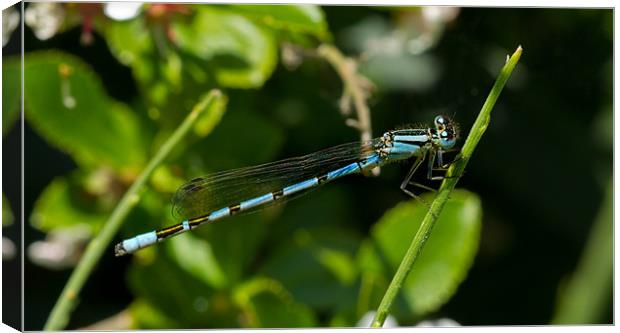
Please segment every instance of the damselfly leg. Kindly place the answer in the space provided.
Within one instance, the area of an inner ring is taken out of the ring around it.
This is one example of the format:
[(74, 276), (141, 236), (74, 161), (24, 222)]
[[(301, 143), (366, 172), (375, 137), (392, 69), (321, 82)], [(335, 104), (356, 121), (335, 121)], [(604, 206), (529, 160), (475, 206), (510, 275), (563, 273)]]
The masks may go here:
[[(447, 172), (450, 166), (458, 161), (462, 159), (461, 155), (459, 154), (451, 161), (445, 164), (443, 164), (443, 158), (442, 154), (445, 152), (454, 151), (456, 150), (449, 150), (447, 151), (438, 151), (437, 156), (437, 162), (438, 160), (437, 167), (432, 167), (432, 171), (436, 171)], [(433, 180), (440, 180), (452, 178), (457, 178), (453, 176), (447, 176), (443, 175), (441, 176), (433, 176), (428, 179)]]
[[(446, 178), (453, 178), (441, 175), (439, 176), (434, 175), (434, 171), (447, 171), (450, 165), (454, 163), (460, 159), (460, 155), (454, 160), (443, 165), (443, 150), (431, 150), (420, 156), (415, 160), (413, 164), (402, 183), (400, 187), (403, 192), (426, 205), (427, 206), (431, 206), (423, 199), (406, 188), (409, 185), (429, 191), (436, 192), (436, 189), (412, 180), (413, 176), (426, 157), (428, 159), (428, 164), (427, 179), (433, 181), (442, 180)], [(435, 166), (435, 161), (437, 161), (437, 166)]]
[(402, 183), (401, 182), (400, 188), (403, 192), (416, 199), (423, 201), (420, 197), (416, 195), (412, 192), (407, 189), (407, 185), (411, 184), (412, 185), (416, 186), (418, 184), (411, 181), (411, 179), (417, 170), (424, 160), (425, 156), (425, 154), (424, 154), (417, 157)]

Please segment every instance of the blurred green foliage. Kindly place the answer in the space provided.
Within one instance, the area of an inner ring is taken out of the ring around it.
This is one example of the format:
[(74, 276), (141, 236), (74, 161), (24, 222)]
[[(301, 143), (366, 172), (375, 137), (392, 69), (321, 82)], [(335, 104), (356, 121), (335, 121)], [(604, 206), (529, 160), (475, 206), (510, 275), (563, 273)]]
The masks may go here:
[(10, 225), (14, 222), (14, 216), (9, 204), (6, 198), (3, 193), (2, 200), (2, 226), (4, 227)]
[[(501, 214), (513, 214), (522, 228), (535, 228), (547, 248), (549, 234), (563, 236), (581, 228), (571, 219), (572, 211), (563, 207), (578, 207), (573, 195), (553, 203), (548, 197), (561, 197), (567, 178), (555, 177), (557, 163), (541, 163), (547, 160), (562, 161), (576, 187), (588, 189), (590, 173), (576, 173), (561, 156), (584, 156), (583, 135), (565, 138), (572, 155), (556, 149), (557, 140), (538, 140), (550, 134), (549, 123), (568, 134), (591, 117), (570, 112), (565, 95), (600, 92), (592, 81), (562, 77), (573, 67), (575, 76), (588, 77), (594, 69), (575, 66), (582, 60), (571, 60), (555, 75), (535, 76), (565, 54), (556, 48), (547, 48), (558, 37), (552, 33), (564, 28), (566, 38), (579, 38), (583, 24), (601, 21), (596, 14), (540, 14), (553, 29), (539, 30), (533, 38), (525, 33), (516, 17), (496, 12), (474, 19), (466, 12), (462, 21), (441, 21), (432, 43), (418, 53), (392, 52), (386, 36), (396, 38), (425, 29), (416, 26), (422, 11), (416, 8), (144, 4), (137, 16), (120, 22), (104, 16), (98, 3), (93, 5), (97, 55), (46, 49), (46, 43), (25, 54), (25, 122), (44, 142), (67, 155), (71, 171), (55, 175), (37, 195), (26, 217), (35, 231), (32, 238), (82, 225), (95, 234), (127, 188), (206, 90), (219, 87), (228, 97), (210, 117), (197, 122), (193, 135), (176, 147), (170, 159), (156, 170), (142, 199), (126, 221), (118, 239), (173, 223), (169, 201), (174, 190), (188, 178), (307, 153), (357, 137), (357, 132), (345, 126), (336, 106), (344, 84), (336, 79), (333, 68), (310, 56), (294, 71), (284, 71), (288, 43), (313, 51), (321, 44), (336, 41), (348, 54), (368, 56), (358, 69), (376, 83), (376, 94), (370, 100), (376, 133), (404, 122), (424, 120), (440, 111), (450, 114), (457, 110), (465, 130), (506, 53), (504, 49), (520, 43), (540, 51), (516, 70), (513, 88), (509, 84), (488, 132), (487, 144), (477, 152), (463, 183), (471, 191), (455, 191), (395, 304), (393, 314), (401, 326), (439, 315), (465, 280), (479, 248), (484, 255), (480, 268), (459, 299), (447, 311), (464, 307), (459, 320), (492, 324), (511, 322), (503, 313), (486, 322), (480, 318), (505, 305), (489, 302), (478, 308), (477, 300), (491, 297), (477, 289), (511, 302), (510, 286), (480, 284), (486, 279), (499, 280), (488, 272), (515, 274), (504, 267), (511, 265), (533, 278), (543, 274), (554, 253), (519, 245), (523, 238)], [(101, 269), (94, 272), (90, 286), (116, 296), (129, 293), (131, 299), (119, 306), (104, 304), (103, 295), (85, 291), (69, 329), (100, 320), (127, 308), (131, 316), (131, 328), (308, 327), (308, 326), (354, 326), (365, 313), (375, 310), (427, 207), (413, 200), (397, 204), (404, 200), (396, 188), (403, 171), (398, 166), (384, 168), (380, 179), (344, 179), (290, 204), (220, 222), (136, 253), (130, 260), (104, 258)], [(3, 62), (3, 134), (17, 123), (19, 60), (6, 57)], [(87, 20), (81, 4), (59, 4), (67, 13), (57, 38), (57, 49), (88, 49), (78, 45), (79, 26)], [(40, 293), (40, 288), (26, 288), (27, 329), (40, 329), (38, 313), (46, 317), (58, 293)], [(541, 287), (554, 299), (556, 281), (542, 276), (537, 283), (530, 281), (523, 297), (541, 297)], [(609, 149), (611, 97), (596, 125), (604, 135), (600, 140), (605, 155)], [(591, 82), (564, 92), (547, 81), (559, 75), (564, 82)], [(606, 49), (588, 44), (582, 47), (607, 59)], [(427, 51), (440, 40), (443, 29), (453, 29), (433, 54)], [(129, 75), (99, 69), (122, 65)], [(537, 92), (535, 98), (514, 98), (526, 90)], [(524, 323), (546, 316), (523, 314)], [(576, 212), (576, 219), (585, 220), (587, 207)], [(479, 35), (481, 40), (493, 42), (475, 44), (467, 39)], [(36, 180), (39, 172), (35, 167), (25, 176)], [(65, 275), (52, 275), (56, 284), (64, 283)], [(607, 172), (607, 159), (601, 158), (601, 172)], [(610, 86), (611, 80), (599, 72), (594, 73)], [(496, 19), (507, 32), (492, 28)], [(125, 284), (110, 284), (125, 275)], [(527, 231), (527, 242), (539, 239)], [(32, 160), (45, 167), (34, 151)], [(521, 253), (502, 256), (510, 248)], [(560, 245), (561, 258), (569, 258)], [(549, 186), (536, 184), (542, 177)]]
[(18, 118), (20, 110), (21, 71), (19, 59), (9, 59), (3, 59), (2, 70), (3, 89), (2, 93), (3, 99), (2, 110), (2, 122), (3, 126), (2, 131), (4, 136), (13, 125)]
[(62, 176), (55, 179), (45, 190), (40, 196), (36, 204), (37, 210), (31, 214), (30, 218), (31, 224), (40, 230), (47, 232), (73, 226), (77, 224), (83, 224), (97, 230), (107, 217), (108, 213), (103, 209), (98, 209), (92, 205), (96, 205), (96, 201), (83, 194), (84, 190), (79, 183), (72, 182), (65, 177)]
[(612, 296), (613, 262), (613, 252), (609, 250), (613, 248), (613, 237), (609, 236), (613, 233), (613, 183), (609, 182), (606, 191), (606, 196), (601, 204), (600, 211), (590, 234), (581, 258), (575, 271), (560, 287), (561, 291), (557, 307), (552, 320), (552, 324), (576, 324), (600, 321), (606, 306)]
[[(69, 154), (80, 167), (70, 177), (60, 176), (41, 194), (30, 217), (33, 226), (47, 233), (80, 224), (87, 225), (95, 232), (105, 220), (115, 198), (104, 199), (112, 188), (117, 198), (145, 164), (152, 144), (162, 139), (190, 103), (194, 102), (207, 86), (234, 88), (260, 88), (273, 73), (277, 60), (278, 42), (301, 39), (329, 40), (329, 33), (321, 8), (312, 6), (188, 6), (188, 15), (159, 26), (141, 15), (128, 21), (99, 24), (111, 50), (120, 62), (131, 67), (147, 109), (146, 114), (134, 113), (124, 104), (109, 98), (96, 73), (76, 57), (60, 52), (27, 53), (25, 61), (26, 119), (46, 141)], [(129, 284), (136, 296), (131, 312), (136, 328), (261, 327), (303, 327), (320, 325), (317, 311), (339, 319), (339, 324), (354, 325), (359, 318), (358, 293), (380, 294), (386, 284), (360, 286), (360, 277), (370, 274), (378, 281), (388, 282), (427, 207), (411, 202), (390, 210), (367, 241), (351, 229), (327, 225), (294, 230), (278, 244), (265, 247), (270, 222), (280, 214), (276, 211), (240, 217), (236, 223), (220, 223), (140, 252), (130, 267)], [(406, 305), (399, 314), (403, 320), (410, 321), (436, 309), (448, 299), (471, 265), (479, 237), (480, 209), (477, 199), (464, 192), (456, 195), (443, 216), (441, 226), (405, 289)], [(249, 160), (269, 160), (283, 143), (279, 130), (251, 112), (234, 112), (202, 145), (210, 151), (199, 158), (202, 171), (238, 166)], [(166, 196), (182, 176), (163, 165), (152, 180), (162, 193), (150, 191), (134, 216), (144, 211), (156, 221), (167, 221)], [(239, 127), (249, 129), (242, 141), (220, 146)], [(174, 164), (195, 163), (189, 145)], [(150, 224), (131, 220), (128, 235)], [(378, 301), (376, 297), (362, 305), (365, 312)], [(369, 257), (387, 259), (375, 263), (380, 269), (368, 264)], [(209, 132), (198, 123), (196, 134)], [(359, 247), (363, 244), (376, 244), (376, 248)]]
[(142, 140), (140, 125), (136, 116), (127, 106), (108, 97), (96, 75), (79, 60), (65, 54), (38, 54), (27, 54), (24, 71), (25, 81), (25, 114), (28, 121), (49, 142), (70, 154), (79, 165), (85, 168), (92, 168), (104, 165), (113, 168), (121, 173), (135, 170), (145, 163), (145, 145)]

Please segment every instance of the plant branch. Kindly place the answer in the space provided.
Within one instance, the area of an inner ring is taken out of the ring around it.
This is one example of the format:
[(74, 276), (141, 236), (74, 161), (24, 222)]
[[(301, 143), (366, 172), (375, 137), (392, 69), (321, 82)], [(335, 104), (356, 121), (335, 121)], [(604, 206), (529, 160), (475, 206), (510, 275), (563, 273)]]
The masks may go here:
[(353, 103), (357, 114), (357, 121), (348, 124), (361, 131), (361, 141), (372, 140), (372, 132), (369, 108), (366, 103), (372, 84), (364, 77), (357, 72), (357, 64), (355, 60), (344, 56), (334, 45), (323, 44), (318, 47), (317, 52), (318, 55), (328, 61), (342, 79), (344, 85), (344, 89), (340, 104), (341, 111), (345, 115), (349, 115), (351, 102)]
[(451, 192), (455, 187), (484, 132), (488, 126), (490, 119), (490, 114), (504, 86), (518, 62), (522, 52), (520, 45), (512, 56), (508, 58), (486, 100), (461, 150), (456, 162), (451, 165), (439, 190), (410, 245), (393, 278), (385, 293), (373, 320), (371, 326), (377, 328), (382, 327), (392, 304), (412, 267), (422, 250), (431, 233), (436, 221), (449, 197)]
[[(312, 49), (307, 49), (300, 46), (288, 43), (282, 43), (282, 62), (290, 69), (295, 69), (303, 60), (303, 58), (321, 58), (327, 61), (335, 70), (343, 82), (343, 92), (339, 102), (339, 106), (341, 113), (345, 116), (351, 116), (351, 107), (354, 107), (358, 119), (348, 118), (345, 123), (349, 126), (359, 131), (361, 141), (367, 141), (372, 139), (372, 128), (371, 123), (370, 110), (366, 102), (374, 87), (371, 81), (357, 71), (358, 63), (355, 59), (344, 56), (335, 46), (328, 44), (321, 44), (316, 50)], [(380, 168), (376, 167), (371, 171), (373, 175), (377, 176), (380, 172)]]
[(88, 245), (83, 256), (70, 277), (49, 316), (43, 330), (61, 330), (66, 327), (71, 314), (77, 303), (79, 293), (98, 262), (121, 226), (123, 221), (135, 205), (139, 202), (141, 194), (140, 192), (155, 169), (163, 162), (173, 149), (189, 131), (195, 123), (206, 110), (212, 110), (211, 106), (223, 96), (219, 90), (212, 90), (199, 102), (166, 142), (160, 148), (136, 180), (121, 199), (99, 233)]
[[(322, 44), (317, 48), (317, 54), (331, 64), (343, 81), (343, 94), (340, 100), (340, 108), (342, 113), (346, 116), (350, 115), (352, 103), (357, 115), (357, 119), (348, 119), (346, 124), (360, 131), (361, 137), (361, 141), (367, 141), (372, 139), (372, 128), (371, 123), (370, 110), (366, 102), (373, 87), (371, 82), (357, 71), (357, 63), (354, 59), (344, 56), (334, 45)], [(377, 176), (380, 168), (374, 168), (372, 173)]]

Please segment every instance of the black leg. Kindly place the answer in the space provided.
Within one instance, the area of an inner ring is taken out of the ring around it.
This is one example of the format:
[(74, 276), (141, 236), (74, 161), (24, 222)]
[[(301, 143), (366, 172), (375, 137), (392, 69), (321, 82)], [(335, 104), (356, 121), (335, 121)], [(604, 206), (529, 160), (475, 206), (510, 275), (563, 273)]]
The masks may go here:
[(416, 187), (421, 188), (428, 191), (437, 192), (437, 190), (429, 186), (424, 185), (420, 183), (412, 181), (411, 180), (408, 184)]
[(413, 197), (417, 197), (405, 189), (407, 188), (406, 187), (417, 170), (423, 161), (426, 154), (422, 154), (424, 155), (419, 156), (414, 162), (410, 170), (403, 181), (400, 186), (401, 190)]
[[(461, 159), (462, 158), (460, 154), (453, 160), (451, 162), (444, 164), (442, 164), (442, 158), (439, 157), (442, 151), (438, 151), (438, 167), (436, 167), (432, 168), (432, 171), (447, 171), (450, 166)], [(428, 179), (433, 180), (442, 180), (448, 178), (456, 178), (458, 177), (448, 176), (450, 177), (442, 176), (432, 176)]]
[(437, 151), (437, 165), (441, 167), (441, 166), (445, 165), (443, 163), (443, 149), (442, 151), (441, 149)]
[(431, 188), (418, 183), (411, 181), (411, 179), (419, 167), (422, 163), (426, 155), (426, 154), (418, 157), (415, 161), (410, 170), (403, 181), (400, 187), (403, 192), (417, 200), (421, 203), (430, 208), (430, 204), (423, 199), (419, 196), (410, 191), (406, 188), (409, 184), (429, 190), (435, 191)]
[(427, 178), (430, 180), (432, 180), (433, 176), (433, 166), (435, 162), (436, 155), (436, 151), (431, 149), (428, 153), (428, 163)]

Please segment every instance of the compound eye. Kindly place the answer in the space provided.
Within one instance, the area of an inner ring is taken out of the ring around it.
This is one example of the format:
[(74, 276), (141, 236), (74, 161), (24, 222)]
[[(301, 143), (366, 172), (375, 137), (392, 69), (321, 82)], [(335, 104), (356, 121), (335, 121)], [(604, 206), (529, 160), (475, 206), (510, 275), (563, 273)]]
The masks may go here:
[(455, 145), (456, 141), (454, 134), (454, 132), (450, 129), (446, 129), (440, 133), (440, 140), (441, 138), (440, 145), (445, 149), (449, 149), (451, 148)]
[(436, 117), (434, 121), (436, 125), (445, 125), (446, 123), (446, 118), (445, 120), (444, 116), (439, 115), (437, 116)]

